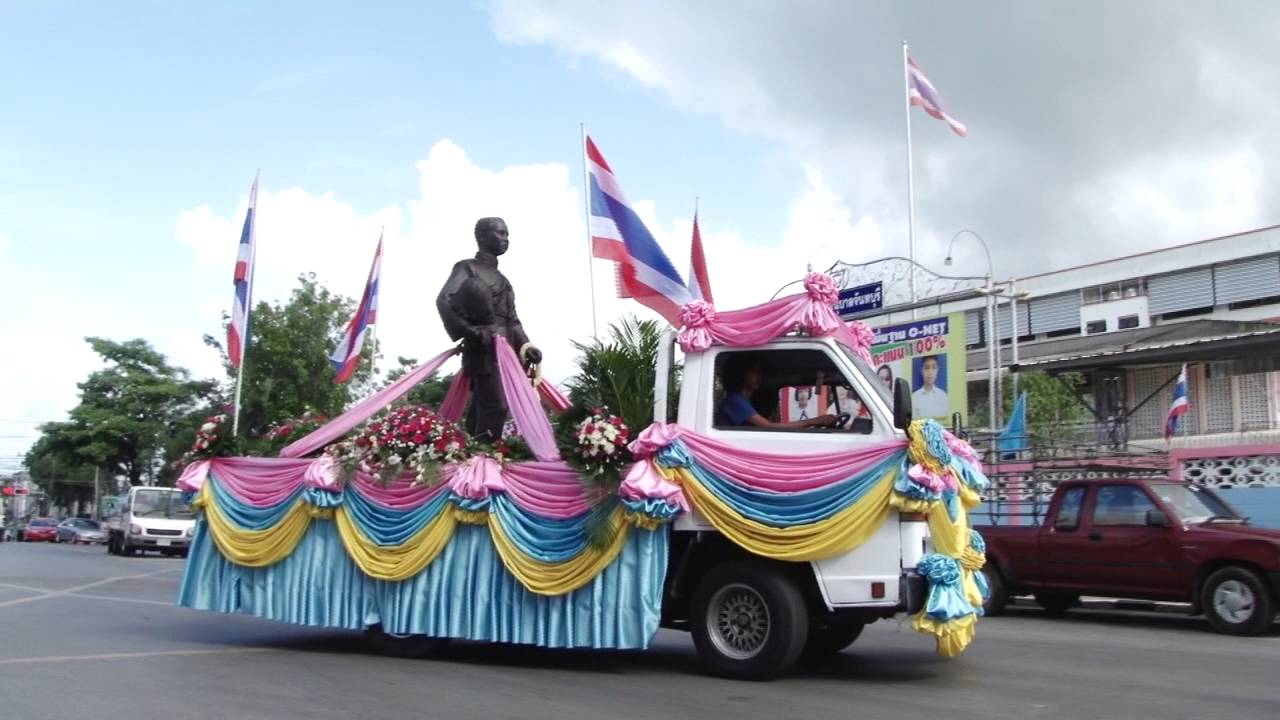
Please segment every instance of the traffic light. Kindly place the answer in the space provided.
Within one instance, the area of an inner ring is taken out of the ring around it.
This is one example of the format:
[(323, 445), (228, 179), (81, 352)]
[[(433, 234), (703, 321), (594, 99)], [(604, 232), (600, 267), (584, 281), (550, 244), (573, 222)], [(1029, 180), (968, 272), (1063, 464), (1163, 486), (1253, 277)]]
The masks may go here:
[(5, 486), (2, 491), (4, 496), (11, 496), (15, 495), (13, 486)]

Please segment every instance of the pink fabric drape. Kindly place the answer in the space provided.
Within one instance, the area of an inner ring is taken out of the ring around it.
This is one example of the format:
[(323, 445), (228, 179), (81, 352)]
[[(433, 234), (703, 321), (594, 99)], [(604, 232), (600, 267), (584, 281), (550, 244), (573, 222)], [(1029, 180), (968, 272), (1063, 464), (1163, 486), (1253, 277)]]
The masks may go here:
[(499, 337), (494, 341), (502, 385), (509, 409), (517, 427), (537, 459), (546, 462), (559, 460), (560, 456), (549, 420), (539, 401), (538, 396), (515, 353), (505, 338)]
[(439, 417), (447, 421), (456, 423), (460, 421), (465, 411), (470, 391), (470, 380), (463, 372), (458, 372), (455, 376), (438, 411)]
[(834, 305), (838, 297), (838, 291), (831, 277), (820, 273), (810, 273), (804, 280), (806, 292), (737, 311), (717, 312), (708, 302), (696, 301), (681, 308), (681, 328), (676, 336), (685, 352), (702, 352), (716, 344), (733, 347), (746, 347), (762, 345), (797, 328), (803, 328), (816, 337), (832, 336), (869, 361), (870, 334), (863, 325), (853, 328), (843, 322), (835, 312)]
[(642, 460), (633, 464), (625, 476), (619, 488), (619, 494), (623, 499), (634, 500), (661, 499), (686, 511), (691, 509), (680, 486), (666, 479), (649, 460)]
[(448, 482), (441, 482), (430, 486), (414, 484), (414, 476), (409, 472), (395, 479), (386, 485), (364, 473), (357, 473), (350, 484), (361, 496), (382, 507), (395, 510), (411, 509), (429, 501), (450, 488)]
[(402, 396), (441, 367), (448, 359), (459, 351), (455, 348), (451, 348), (423, 364), (394, 383), (357, 404), (349, 410), (308, 435), (285, 447), (279, 457), (297, 458), (319, 449), (339, 438)]
[(179, 480), (179, 488), (194, 492), (198, 490), (208, 474), (217, 473), (219, 485), (243, 502), (256, 507), (270, 506), (284, 501), (304, 484), (307, 468), (313, 461), (308, 459), (255, 458), (251, 457), (221, 457), (202, 462), (204, 472), (197, 478), (195, 472), (189, 477), (186, 472)]
[(557, 412), (563, 412), (571, 407), (571, 402), (555, 385), (544, 379), (538, 386), (538, 392), (542, 399), (547, 402), (551, 409)]
[(545, 517), (565, 518), (577, 516), (591, 509), (591, 502), (577, 473), (564, 462), (523, 462), (509, 464), (503, 470), (508, 495), (523, 508)]
[(842, 451), (813, 454), (782, 455), (752, 450), (718, 441), (671, 424), (655, 424), (642, 432), (630, 447), (635, 456), (643, 458), (651, 456), (679, 438), (702, 466), (745, 487), (783, 493), (805, 491), (838, 482), (871, 466), (906, 448), (907, 440), (893, 440), (866, 445)]

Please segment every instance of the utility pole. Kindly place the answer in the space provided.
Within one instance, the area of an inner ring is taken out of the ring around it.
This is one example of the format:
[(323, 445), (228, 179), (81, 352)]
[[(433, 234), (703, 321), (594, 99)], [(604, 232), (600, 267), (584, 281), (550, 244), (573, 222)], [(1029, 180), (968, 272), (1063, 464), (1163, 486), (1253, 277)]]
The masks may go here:
[(93, 490), (93, 508), (91, 516), (95, 521), (100, 521), (100, 507), (101, 503), (100, 499), (99, 482), (99, 467), (95, 465), (94, 471)]

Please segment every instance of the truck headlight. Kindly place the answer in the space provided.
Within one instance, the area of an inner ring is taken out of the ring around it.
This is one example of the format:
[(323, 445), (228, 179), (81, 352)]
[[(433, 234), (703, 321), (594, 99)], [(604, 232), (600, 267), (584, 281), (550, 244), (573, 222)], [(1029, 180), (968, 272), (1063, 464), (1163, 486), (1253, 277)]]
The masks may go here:
[(185, 534), (186, 537), (189, 538), (193, 537), (194, 533), (194, 524), (186, 529)]
[(136, 524), (130, 524), (129, 529), (129, 533), (133, 535), (141, 535), (143, 532), (143, 528)]

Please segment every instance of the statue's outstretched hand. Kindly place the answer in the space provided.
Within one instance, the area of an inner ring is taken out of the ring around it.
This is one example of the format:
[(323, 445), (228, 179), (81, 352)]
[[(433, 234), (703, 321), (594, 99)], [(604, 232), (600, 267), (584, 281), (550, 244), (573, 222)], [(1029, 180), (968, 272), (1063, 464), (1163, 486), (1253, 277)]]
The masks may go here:
[(541, 363), (543, 358), (543, 354), (537, 347), (527, 343), (522, 349), (522, 354), (524, 362), (528, 365), (537, 365)]

